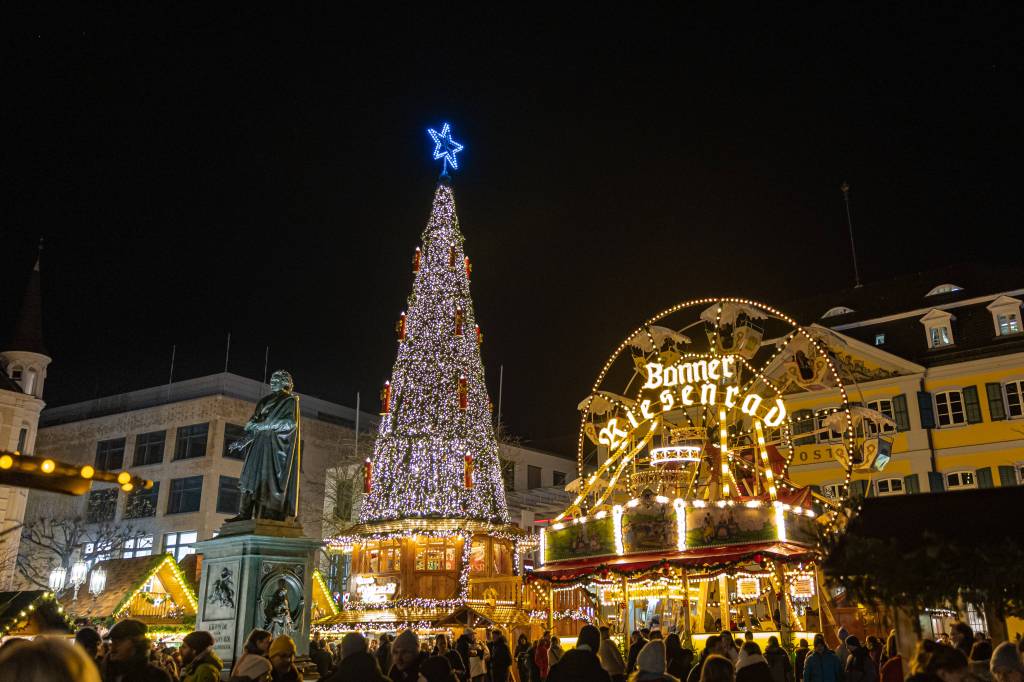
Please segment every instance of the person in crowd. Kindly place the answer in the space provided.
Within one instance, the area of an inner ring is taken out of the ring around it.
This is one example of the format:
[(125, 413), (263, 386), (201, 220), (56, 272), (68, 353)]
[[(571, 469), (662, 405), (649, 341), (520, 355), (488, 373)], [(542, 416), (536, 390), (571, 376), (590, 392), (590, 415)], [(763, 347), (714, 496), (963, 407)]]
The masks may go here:
[(449, 662), (452, 671), (455, 675), (457, 679), (461, 680), (465, 677), (466, 672), (463, 660), (459, 653), (449, 648), (449, 643), (448, 638), (445, 634), (441, 633), (436, 635), (434, 639), (435, 645), (433, 652), (433, 656), (440, 656), (446, 658)]
[(147, 637), (148, 629), (147, 625), (135, 619), (125, 619), (115, 624), (108, 633), (109, 649), (101, 667), (101, 672), (104, 682), (171, 682), (171, 677), (163, 668), (150, 664), (149, 657), (151, 642)]
[(367, 650), (363, 651), (356, 651), (342, 658), (332, 674), (322, 682), (390, 682), (390, 678), (382, 673), (376, 658)]
[(234, 664), (231, 673), (231, 678), (239, 678), (248, 679), (254, 682), (268, 682), (272, 674), (272, 668), (268, 655), (273, 638), (270, 632), (256, 628), (249, 633), (243, 646), (243, 653)]
[(540, 644), (540, 639), (533, 641), (528, 651), (529, 679), (530, 682), (542, 682), (541, 674), (541, 670), (537, 662), (537, 658), (536, 651)]
[(873, 635), (869, 635), (865, 641), (865, 646), (871, 659), (876, 671), (880, 670), (881, 665), (884, 654), (884, 646), (882, 641), (877, 637)]
[(717, 653), (708, 656), (705, 660), (700, 673), (699, 682), (735, 682), (735, 667), (731, 660), (727, 657)]
[(31, 641), (21, 639), (0, 648), (0, 680), (10, 680), (18, 682), (52, 682), (58, 680), (65, 680), (77, 682), (100, 682), (100, 674), (93, 658), (85, 648), (57, 638), (37, 638)]
[(692, 666), (693, 658), (693, 651), (683, 648), (678, 634), (672, 633), (665, 639), (666, 669), (667, 674), (681, 680), (685, 680)]
[(463, 629), (461, 634), (456, 641), (455, 649), (462, 660), (463, 673), (461, 677), (464, 680), (470, 680), (470, 663), (471, 653), (476, 647), (475, 632), (468, 627)]
[(866, 647), (862, 645), (856, 636), (850, 634), (845, 642), (847, 648), (850, 653), (845, 666), (846, 682), (877, 682), (878, 671)]
[(844, 674), (843, 666), (836, 653), (827, 648), (823, 635), (817, 633), (813, 640), (813, 651), (806, 656), (802, 679), (803, 682), (843, 682)]
[(667, 674), (667, 662), (665, 642), (659, 638), (652, 638), (641, 650), (637, 657), (637, 669), (628, 678), (629, 682), (679, 682), (678, 678)]
[(534, 657), (537, 665), (540, 670), (540, 679), (546, 681), (550, 670), (548, 655), (548, 651), (550, 647), (551, 635), (549, 631), (545, 630), (540, 640), (537, 645)]
[(646, 644), (647, 640), (642, 631), (638, 631), (634, 630), (631, 635), (630, 646), (628, 652), (626, 672), (628, 674), (636, 670), (636, 661), (639, 653)]
[(626, 664), (619, 648), (611, 638), (609, 626), (602, 626), (599, 630), (601, 641), (599, 646), (598, 657), (602, 667), (609, 675), (611, 682), (625, 682)]
[(794, 653), (795, 676), (796, 682), (802, 682), (803, 678), (803, 673), (805, 661), (807, 656), (810, 651), (808, 642), (805, 638), (801, 638)]
[(493, 634), (490, 656), (491, 670), (491, 678), (492, 682), (511, 682), (512, 677), (511, 670), (514, 662), (508, 642), (503, 633), (496, 631)]
[(330, 654), (326, 650), (325, 645), (314, 638), (309, 644), (309, 656), (312, 662), (316, 665), (318, 673), (321, 678), (325, 678), (330, 674), (332, 667), (332, 662)]
[(843, 669), (845, 669), (850, 653), (845, 642), (850, 633), (846, 629), (844, 626), (837, 629), (837, 635), (839, 643), (834, 652), (838, 658)]
[(272, 665), (272, 682), (302, 682), (303, 678), (297, 669), (294, 663), (297, 651), (295, 643), (291, 637), (282, 634), (276, 637), (272, 642), (268, 651), (270, 661)]
[(722, 630), (719, 635), (720, 637), (720, 653), (730, 659), (734, 665), (738, 662), (739, 652), (737, 645), (732, 632), (728, 630)]
[(885, 648), (885, 660), (880, 669), (880, 678), (881, 682), (904, 682), (903, 667), (903, 661), (898, 651), (895, 631), (892, 631), (886, 641)]
[(744, 632), (744, 642), (748, 641), (753, 642), (754, 640), (754, 635), (752, 631), (748, 629)]
[(736, 672), (736, 682), (773, 682), (771, 670), (757, 643), (749, 640), (742, 645), (735, 668)]
[(794, 669), (788, 653), (780, 646), (778, 638), (774, 636), (770, 636), (763, 655), (769, 667), (773, 682), (794, 682)]
[(181, 671), (181, 682), (220, 682), (220, 672), (223, 668), (223, 662), (213, 649), (214, 639), (208, 631), (195, 631), (185, 636), (180, 648), (184, 666)]
[(375, 655), (378, 649), (379, 643), (377, 639), (373, 639), (369, 641), (368, 652)]
[(391, 646), (392, 650), (393, 664), (388, 674), (393, 682), (418, 682), (421, 659), (419, 655), (419, 638), (412, 630), (406, 629), (397, 636)]
[[(963, 682), (968, 676), (968, 659), (961, 649), (943, 645), (938, 645), (926, 639), (922, 644), (931, 644), (924, 657), (924, 674), (933, 678), (937, 678), (943, 682)], [(968, 641), (973, 642), (973, 631)]]
[(580, 630), (575, 647), (571, 650), (564, 653), (556, 665), (550, 669), (547, 682), (611, 682), (608, 674), (602, 667), (597, 655), (601, 645), (601, 638), (599, 630), (594, 625), (585, 625)]
[(391, 636), (387, 634), (380, 635), (378, 648), (376, 654), (379, 666), (384, 675), (388, 675), (392, 666)]
[(521, 633), (518, 637), (516, 647), (514, 653), (518, 675), (518, 682), (530, 682), (530, 669), (527, 656), (530, 648), (530, 642), (526, 635)]
[(994, 649), (990, 662), (990, 672), (994, 682), (1024, 682), (1024, 665), (1021, 658), (1020, 642), (1016, 648), (1011, 642), (1003, 642)]
[(687, 682), (699, 682), (702, 672), (703, 666), (708, 658), (713, 655), (721, 655), (719, 649), (721, 645), (721, 638), (717, 635), (711, 635), (705, 641), (705, 647), (697, 664), (692, 667), (687, 677)]
[(993, 653), (993, 648), (991, 642), (987, 640), (977, 641), (973, 644), (968, 662), (969, 673), (974, 677), (985, 682), (991, 682), (992, 678), (990, 670), (990, 664)]
[(94, 661), (97, 661), (99, 656), (99, 646), (101, 642), (101, 638), (98, 632), (94, 628), (88, 627), (82, 627), (76, 632), (74, 642), (83, 648), (88, 656)]
[(950, 636), (952, 645), (963, 653), (965, 658), (970, 656), (971, 651), (974, 641), (974, 634), (972, 628), (966, 623), (958, 621), (952, 624), (950, 628)]
[(663, 640), (663, 632), (659, 629), (654, 629), (650, 631), (648, 641), (659, 640)]
[(550, 644), (548, 648), (548, 664), (549, 670), (560, 660), (564, 652), (560, 644), (560, 639), (556, 636), (553, 635), (550, 640)]
[(442, 656), (432, 655), (423, 660), (419, 666), (419, 679), (428, 682), (458, 682), (458, 678), (452, 669), (450, 661), (446, 657)]

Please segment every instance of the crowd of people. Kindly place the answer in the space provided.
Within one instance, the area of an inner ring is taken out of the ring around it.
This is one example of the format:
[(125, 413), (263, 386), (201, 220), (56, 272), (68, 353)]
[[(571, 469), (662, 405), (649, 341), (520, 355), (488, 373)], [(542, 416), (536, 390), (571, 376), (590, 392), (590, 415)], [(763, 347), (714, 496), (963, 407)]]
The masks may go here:
[[(571, 648), (547, 631), (535, 642), (520, 634), (513, 652), (502, 631), (487, 630), (482, 642), (469, 627), (453, 642), (445, 633), (422, 639), (412, 629), (370, 640), (358, 633), (348, 633), (339, 642), (310, 641), (309, 659), (325, 682), (1024, 682), (1024, 642), (995, 645), (963, 623), (955, 623), (950, 634), (924, 640), (907, 666), (897, 650), (895, 631), (885, 641), (870, 635), (864, 643), (841, 628), (838, 633), (839, 646), (831, 650), (820, 633), (810, 644), (803, 638), (791, 655), (773, 635), (763, 650), (749, 631), (739, 640), (729, 630), (707, 637), (699, 658), (682, 644), (678, 635), (646, 630), (633, 631), (625, 657), (606, 627), (583, 626)], [(296, 664), (296, 643), (289, 637), (255, 629), (248, 635), (241, 654), (228, 672), (215, 650), (214, 636), (199, 630), (186, 636), (179, 647), (153, 646), (145, 623), (131, 619), (118, 622), (103, 639), (95, 629), (84, 627), (77, 632), (73, 643), (61, 638), (9, 639), (0, 648), (0, 679), (21, 682), (72, 680), (80, 682), (253, 682), (303, 682)], [(904, 667), (912, 674), (904, 680)]]

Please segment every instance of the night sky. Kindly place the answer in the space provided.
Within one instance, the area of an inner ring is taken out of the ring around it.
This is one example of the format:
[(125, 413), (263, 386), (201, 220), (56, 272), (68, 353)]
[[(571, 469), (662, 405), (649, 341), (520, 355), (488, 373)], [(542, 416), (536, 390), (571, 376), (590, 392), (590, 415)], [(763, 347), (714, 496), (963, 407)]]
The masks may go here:
[(256, 11), (188, 16), (188, 5), (136, 14), (5, 16), (3, 59), (3, 151), (0, 228), (6, 252), (0, 291), (0, 330), (9, 333), (40, 235), (47, 241), (43, 259), (45, 331), (52, 357), (46, 399), (59, 404), (167, 382), (172, 344), (177, 344), (177, 380), (223, 370), (225, 337), (232, 332), (231, 371), (260, 379), (265, 346), (271, 346), (271, 366), (292, 369), (299, 391), (351, 405), (358, 390), (371, 410), (396, 355), (393, 325), (411, 289), (410, 259), (426, 222), (437, 173), (426, 128), (448, 121), (465, 148), (454, 184), (468, 254), (474, 263), (472, 288), (491, 395), (497, 404), (499, 364), (505, 367), (504, 416), (511, 432), (542, 449), (572, 453), (578, 421), (575, 411), (608, 353), (643, 319), (676, 301), (707, 294), (745, 295), (784, 308), (787, 301), (853, 284), (840, 183), (848, 180), (862, 274), (865, 281), (968, 260), (1012, 264), (1021, 258), (1021, 9), (978, 2), (966, 13), (923, 6), (869, 10), (832, 2), (784, 15), (770, 2), (760, 15), (731, 4), (723, 15), (654, 15), (626, 5), (603, 17), (583, 10), (568, 18), (518, 5), (506, 16), (482, 6), (470, 12), (433, 6), (418, 13), (273, 15)]

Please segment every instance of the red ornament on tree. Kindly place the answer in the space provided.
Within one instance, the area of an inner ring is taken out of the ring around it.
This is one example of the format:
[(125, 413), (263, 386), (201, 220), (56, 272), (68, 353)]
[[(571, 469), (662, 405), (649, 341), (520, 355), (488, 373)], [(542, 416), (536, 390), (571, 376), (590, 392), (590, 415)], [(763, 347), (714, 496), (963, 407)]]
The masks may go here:
[(390, 411), (390, 405), (391, 389), (390, 382), (387, 380), (380, 394), (381, 402), (381, 415), (387, 415)]
[(402, 312), (398, 321), (395, 328), (396, 329), (397, 339), (404, 342), (406, 334), (406, 313)]
[(761, 564), (764, 562), (764, 558), (762, 554), (758, 553), (755, 553), (752, 558), (755, 563)]
[(417, 246), (414, 253), (413, 262), (413, 273), (417, 273), (420, 267), (421, 253), (421, 249)]
[(471, 454), (466, 454), (465, 457), (464, 467), (465, 485), (466, 489), (471, 489), (473, 486), (473, 458)]
[(465, 270), (468, 281), (471, 277), (472, 267), (468, 256), (464, 258)]
[(476, 338), (478, 346), (482, 346), (483, 341), (483, 337), (482, 332), (478, 324), (475, 326)]
[(372, 470), (372, 466), (371, 462), (369, 458), (366, 458), (364, 465), (364, 493), (368, 494), (371, 492)]
[(465, 375), (460, 375), (458, 383), (458, 392), (459, 408), (465, 411), (468, 407), (468, 382)]
[(460, 338), (463, 334), (463, 329), (464, 313), (461, 307), (457, 306), (455, 312), (455, 336)]

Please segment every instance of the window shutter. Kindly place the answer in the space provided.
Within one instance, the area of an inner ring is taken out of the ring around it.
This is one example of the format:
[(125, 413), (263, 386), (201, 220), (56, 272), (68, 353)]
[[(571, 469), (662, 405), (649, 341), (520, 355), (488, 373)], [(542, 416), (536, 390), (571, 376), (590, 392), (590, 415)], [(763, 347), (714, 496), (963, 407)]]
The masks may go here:
[(1006, 414), (1005, 405), (1003, 397), (1003, 389), (1000, 383), (985, 383), (991, 421), (1006, 420)]
[(892, 398), (894, 420), (896, 421), (898, 431), (902, 432), (910, 430), (910, 423), (906, 394), (899, 394)]
[(976, 470), (976, 476), (979, 488), (990, 488), (994, 487), (992, 471), (990, 467), (985, 467)]
[(941, 472), (928, 472), (929, 492), (940, 492), (944, 490), (944, 478)]
[(906, 494), (915, 494), (920, 493), (920, 483), (918, 474), (913, 474), (904, 477), (904, 486)]
[(1013, 466), (1005, 465), (998, 466), (1000, 482), (1000, 486), (1010, 486), (1017, 485), (1016, 473)]
[(917, 393), (920, 414), (921, 426), (924, 429), (930, 429), (935, 428), (935, 422), (934, 409), (930, 392), (921, 391)]
[(981, 423), (983, 420), (979, 399), (978, 391), (976, 386), (965, 386), (962, 391), (966, 417), (968, 424)]

